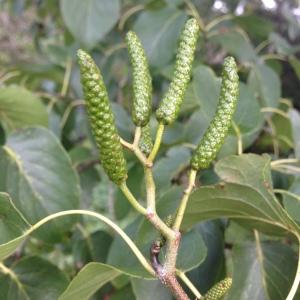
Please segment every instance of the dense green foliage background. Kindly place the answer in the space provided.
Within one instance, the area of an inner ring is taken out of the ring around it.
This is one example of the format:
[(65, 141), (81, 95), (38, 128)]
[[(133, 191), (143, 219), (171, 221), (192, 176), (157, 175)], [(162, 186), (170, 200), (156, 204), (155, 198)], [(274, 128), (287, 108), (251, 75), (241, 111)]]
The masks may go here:
[[(64, 292), (62, 299), (84, 299), (98, 290), (93, 299), (173, 299), (168, 291), (156, 280), (146, 281), (147, 274), (126, 245), (113, 231), (99, 221), (86, 216), (59, 218), (35, 231), (28, 239), (27, 229), (42, 218), (59, 211), (79, 208), (97, 211), (115, 221), (128, 233), (147, 257), (150, 244), (157, 236), (149, 224), (135, 213), (119, 190), (108, 180), (101, 167), (86, 115), (76, 60), (76, 49), (82, 48), (90, 52), (100, 67), (109, 91), (120, 135), (127, 140), (132, 140), (134, 129), (130, 116), (132, 96), (131, 73), (124, 37), (127, 30), (134, 30), (143, 42), (153, 76), (154, 108), (158, 104), (168, 85), (173, 69), (178, 37), (185, 21), (191, 14), (202, 24), (202, 31), (198, 44), (192, 77), (178, 121), (167, 129), (154, 171), (159, 199), (158, 209), (163, 218), (174, 211), (183, 187), (187, 180), (186, 172), (194, 145), (198, 143), (215, 111), (219, 93), (221, 65), (225, 56), (233, 55), (238, 62), (240, 79), (240, 98), (233, 125), (218, 158), (216, 165), (200, 173), (197, 182), (198, 188), (192, 195), (184, 222), (185, 233), (180, 250), (178, 268), (184, 270), (201, 292), (205, 292), (215, 283), (227, 275), (233, 276), (233, 287), (225, 299), (238, 300), (278, 300), (285, 299), (292, 285), (296, 271), (298, 246), (294, 234), (299, 233), (300, 211), (300, 116), (299, 112), (300, 48), (300, 8), (295, 1), (267, 1), (117, 0), (71, 0), (49, 1), (0, 0), (0, 192), (0, 226), (0, 258), (5, 259), (0, 268), (0, 299), (56, 299)], [(144, 200), (143, 170), (133, 155), (126, 151), (129, 170), (128, 186), (140, 201)], [(66, 289), (73, 278), (84, 266), (83, 273)], [(154, 134), (157, 123), (154, 116), (150, 123)], [(276, 3), (272, 9), (265, 8), (269, 4)], [(300, 299), (299, 292), (294, 299)]]

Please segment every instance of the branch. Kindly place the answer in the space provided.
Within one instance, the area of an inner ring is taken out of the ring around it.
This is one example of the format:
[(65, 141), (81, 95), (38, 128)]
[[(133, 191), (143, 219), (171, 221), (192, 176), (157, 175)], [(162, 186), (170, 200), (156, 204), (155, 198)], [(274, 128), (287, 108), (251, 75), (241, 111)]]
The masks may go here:
[(179, 231), (182, 221), (186, 208), (188, 200), (193, 189), (195, 185), (195, 182), (197, 171), (192, 169), (191, 168), (189, 176), (189, 180), (188, 185), (184, 192), (183, 196), (181, 200), (173, 227), (173, 230), (178, 231)]
[(157, 131), (155, 140), (153, 148), (148, 158), (148, 160), (152, 163), (155, 158), (160, 147), (161, 141), (162, 141), (162, 137), (164, 132), (164, 128), (165, 128), (163, 124), (159, 124)]
[(202, 296), (201, 295), (199, 291), (198, 290), (189, 279), (185, 274), (184, 272), (177, 270), (176, 269), (176, 273), (178, 276), (186, 285), (193, 293), (196, 297), (196, 299), (201, 299)]

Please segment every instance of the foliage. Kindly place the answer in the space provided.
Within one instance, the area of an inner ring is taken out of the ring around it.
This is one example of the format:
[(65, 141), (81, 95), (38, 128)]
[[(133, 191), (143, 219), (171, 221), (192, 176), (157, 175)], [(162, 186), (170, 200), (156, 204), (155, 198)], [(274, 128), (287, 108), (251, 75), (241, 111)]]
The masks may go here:
[[(145, 56), (137, 64), (148, 62), (152, 82), (153, 98), (144, 97), (155, 111), (166, 93), (174, 71), (179, 35), (187, 19), (193, 16), (198, 22), (200, 29), (191, 76), (177, 119), (165, 128), (153, 168), (153, 177), (156, 184), (157, 213), (163, 221), (176, 212), (184, 187), (188, 185), (188, 169), (193, 152), (216, 113), (221, 83), (221, 69), (226, 56), (233, 56), (237, 62), (239, 77), (239, 98), (231, 126), (215, 162), (206, 170), (199, 170), (195, 186), (187, 205), (181, 228), (183, 232), (177, 260), (177, 275), (204, 295), (226, 277), (232, 277), (232, 287), (223, 299), (262, 300), (300, 299), (298, 249), (300, 214), (300, 120), (298, 96), (300, 73), (300, 23), (293, 11), (295, 7), (292, 1), (275, 1), (278, 7), (268, 11), (257, 1), (199, 1), (184, 0), (36, 1), (12, 0), (0, 2), (0, 28), (8, 20), (6, 31), (0, 31), (0, 128), (0, 299), (173, 299), (170, 291), (145, 268), (150, 260), (149, 252), (153, 241), (162, 241), (160, 235), (147, 220), (133, 209), (120, 189), (109, 180), (98, 158), (97, 142), (93, 137), (85, 109), (76, 54), (79, 48), (89, 51), (100, 68), (109, 96), (117, 131), (124, 141), (134, 141), (135, 125), (131, 119), (133, 108), (135, 83), (138, 78), (149, 88), (148, 65), (143, 72), (144, 78), (139, 77), (134, 65), (130, 66), (130, 57), (126, 48), (126, 33), (131, 30), (135, 32), (145, 50)], [(124, 150), (128, 175), (127, 186), (141, 206), (145, 206), (144, 169), (132, 151)], [(140, 147), (146, 156), (150, 155), (158, 125), (153, 112), (148, 126), (143, 128), (144, 140)], [(163, 247), (160, 256), (161, 261), (167, 250)], [(193, 298), (189, 287), (184, 290)], [(216, 2), (223, 4), (219, 10)]]

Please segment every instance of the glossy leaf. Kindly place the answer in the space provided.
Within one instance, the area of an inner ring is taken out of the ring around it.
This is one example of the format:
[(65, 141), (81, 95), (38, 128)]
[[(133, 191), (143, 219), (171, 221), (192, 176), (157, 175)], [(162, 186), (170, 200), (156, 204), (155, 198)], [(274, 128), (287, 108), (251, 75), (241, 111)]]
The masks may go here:
[(254, 49), (247, 36), (245, 32), (241, 30), (226, 30), (225, 31), (220, 30), (219, 32), (212, 34), (209, 38), (210, 41), (216, 44), (218, 44), (229, 53), (237, 57), (240, 61), (245, 62), (253, 62), (257, 60), (257, 57)]
[[(34, 223), (46, 216), (59, 211), (78, 208), (79, 202), (79, 192), (78, 179), (71, 164), (69, 157), (56, 138), (50, 131), (42, 128), (29, 128), (12, 134), (8, 137), (6, 145), (0, 149), (0, 168), (6, 171), (0, 175), (0, 189), (9, 193), (13, 199), (15, 205), (30, 223)], [(63, 221), (56, 221), (46, 228), (42, 229), (39, 236), (44, 239), (51, 240), (59, 239), (70, 227), (73, 223), (71, 219)]]
[(238, 218), (240, 223), (249, 227), (254, 227), (264, 232), (275, 235), (280, 234), (286, 234), (290, 231), (294, 233), (299, 232), (299, 228), (291, 219), (281, 206), (275, 197), (272, 191), (272, 184), (270, 172), (270, 160), (268, 156), (259, 156), (252, 154), (245, 154), (238, 156), (230, 156), (219, 161), (216, 166), (216, 172), (223, 182), (214, 186), (205, 186), (196, 190), (191, 196), (186, 212), (184, 220), (184, 226), (189, 227), (200, 221), (210, 219), (221, 217)]
[(283, 198), (284, 206), (287, 211), (293, 219), (299, 223), (300, 223), (300, 179), (296, 178), (293, 183), (289, 189), (289, 193), (290, 192), (295, 195), (283, 194)]
[[(225, 299), (236, 300), (248, 300), (252, 299), (261, 300), (271, 300), (276, 299), (281, 300), (285, 300), (292, 283), (296, 271), (297, 261), (297, 255), (289, 246), (276, 242), (264, 242), (260, 240), (259, 233), (256, 236), (255, 242), (247, 242), (236, 245), (233, 249), (232, 258), (233, 256), (233, 285)], [(293, 299), (298, 299), (299, 295)]]
[(299, 160), (300, 158), (300, 115), (298, 111), (294, 109), (289, 110), (289, 114), (292, 126), (292, 132), (294, 144), (294, 149), (295, 155)]
[(49, 300), (56, 300), (58, 297), (68, 284), (68, 280), (65, 274), (56, 267), (47, 261), (39, 257), (31, 256), (33, 257), (25, 257), (9, 268), (7, 273), (0, 267), (0, 299), (19, 300), (25, 300), (29, 299), (34, 300), (38, 300), (42, 299)]
[(173, 299), (171, 294), (169, 290), (158, 280), (147, 280), (136, 278), (132, 278), (131, 282), (136, 299), (137, 300), (151, 300), (155, 299), (160, 300), (160, 299), (167, 300), (171, 300)]
[(59, 298), (59, 300), (83, 300), (88, 299), (100, 288), (105, 284), (119, 276), (121, 273), (117, 270), (111, 266), (99, 263), (93, 263), (93, 262), (86, 265), (73, 279), (67, 288)]
[(74, 0), (70, 1), (66, 0), (62, 0), (60, 3), (60, 7), (64, 22), (68, 28), (77, 40), (88, 48), (93, 48), (113, 27), (119, 18), (120, 10), (120, 0), (112, 0), (108, 1), (104, 0), (86, 0), (88, 1)]
[(141, 13), (135, 23), (133, 28), (141, 40), (146, 52), (147, 57), (149, 60), (149, 64), (156, 67), (161, 67), (167, 64), (175, 54), (178, 38), (186, 18), (186, 14), (183, 12), (173, 7), (167, 7), (161, 10), (147, 11)]
[(249, 75), (248, 82), (254, 93), (258, 96), (262, 106), (267, 107), (277, 107), (279, 103), (279, 100), (281, 96), (281, 85), (279, 77), (273, 69), (266, 65), (254, 65)]
[(28, 229), (30, 225), (25, 219), (19, 212), (14, 205), (10, 196), (6, 193), (0, 193), (0, 221), (1, 219), (0, 226), (0, 243), (4, 243), (13, 239), (21, 235)]
[(223, 253), (224, 247), (223, 234), (222, 225), (220, 221), (207, 221), (199, 224), (195, 227), (201, 234), (202, 237), (207, 248), (207, 255), (203, 263), (202, 263), (196, 268), (190, 271), (188, 275), (191, 280), (199, 290), (203, 293), (208, 291), (209, 289), (218, 279), (223, 277), (224, 265), (225, 258)]
[(166, 156), (158, 160), (153, 169), (155, 182), (156, 182), (156, 187), (159, 193), (162, 190), (166, 190), (170, 187), (172, 179), (189, 164), (190, 156), (190, 152), (187, 148), (181, 147), (172, 147), (166, 154)]
[(48, 115), (45, 107), (40, 98), (31, 92), (21, 87), (15, 86), (9, 86), (0, 88), (0, 110), (1, 122), (5, 129), (9, 131), (21, 128), (30, 125), (37, 125), (48, 126)]

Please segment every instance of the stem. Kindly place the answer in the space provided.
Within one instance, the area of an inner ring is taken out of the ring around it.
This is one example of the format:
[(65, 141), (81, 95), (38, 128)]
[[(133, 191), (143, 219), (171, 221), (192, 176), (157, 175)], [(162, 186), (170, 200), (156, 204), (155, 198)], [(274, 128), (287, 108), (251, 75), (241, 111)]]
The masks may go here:
[(153, 211), (151, 212), (156, 213), (155, 193), (156, 190), (152, 172), (152, 169), (147, 167), (144, 168), (145, 177), (145, 181), (147, 193), (147, 209)]
[(130, 143), (126, 141), (121, 138), (120, 137), (120, 141), (123, 146), (129, 150), (133, 152), (143, 165), (148, 167), (152, 167), (152, 162), (149, 162), (143, 153), (142, 153), (138, 147), (135, 147), (135, 145)]
[(153, 225), (166, 239), (171, 240), (176, 240), (176, 232), (175, 232), (164, 223), (157, 214), (148, 210), (146, 216), (147, 218)]
[(24, 236), (29, 234), (51, 220), (55, 219), (55, 218), (64, 216), (69, 215), (86, 215), (94, 217), (102, 221), (115, 230), (123, 239), (131, 249), (137, 258), (143, 266), (151, 275), (155, 276), (155, 273), (153, 269), (144, 256), (140, 251), (135, 244), (125, 232), (116, 224), (109, 219), (102, 215), (98, 213), (90, 211), (82, 210), (68, 210), (66, 211), (62, 211), (48, 216), (38, 222), (28, 229), (24, 234)]
[(295, 158), (291, 158), (289, 159), (282, 159), (276, 160), (271, 162), (271, 166), (273, 166), (289, 163), (299, 163), (300, 161), (300, 160)]
[(133, 148), (138, 148), (139, 143), (141, 135), (141, 127), (136, 127), (134, 139), (133, 146)]
[(279, 144), (276, 138), (277, 133), (276, 130), (276, 129), (272, 120), (270, 117), (266, 117), (266, 121), (269, 126), (271, 131), (271, 135), (273, 146), (274, 152), (274, 156), (277, 157), (279, 156)]
[(199, 291), (198, 290), (189, 279), (185, 274), (184, 272), (177, 270), (176, 273), (179, 277), (193, 293), (195, 295), (197, 299), (201, 299), (202, 296), (201, 295)]
[(289, 115), (285, 112), (279, 109), (271, 107), (264, 107), (260, 109), (261, 112), (268, 113), (275, 113), (282, 116), (283, 117), (289, 119)]
[(65, 97), (69, 86), (70, 79), (72, 68), (72, 59), (70, 58), (68, 58), (66, 64), (66, 68), (61, 91), (61, 96), (64, 97)]
[(148, 158), (148, 160), (152, 163), (155, 158), (159, 149), (162, 139), (162, 138), (164, 131), (165, 126), (163, 124), (159, 124), (157, 131), (154, 145), (152, 150)]
[(139, 203), (128, 188), (126, 184), (126, 182), (124, 182), (119, 186), (121, 190), (130, 203), (137, 211), (143, 215), (145, 215), (147, 214), (147, 210), (142, 206)]
[(181, 300), (190, 300), (188, 296), (183, 289), (177, 280), (175, 275), (174, 274), (170, 274), (170, 275), (165, 276), (161, 279), (163, 282), (170, 290), (176, 298), (176, 299)]
[(178, 231), (179, 231), (182, 221), (186, 208), (189, 197), (192, 191), (195, 184), (195, 182), (197, 171), (192, 169), (191, 168), (189, 176), (189, 180), (188, 185), (184, 192), (183, 196), (181, 200), (173, 227), (173, 230)]
[(121, 16), (118, 26), (118, 29), (122, 31), (124, 28), (126, 21), (134, 14), (139, 11), (144, 9), (146, 5), (140, 4), (133, 7), (132, 7)]
[(243, 149), (242, 138), (241, 132), (237, 124), (233, 121), (232, 122), (232, 126), (236, 134), (237, 138), (238, 151), (238, 155), (241, 155), (243, 153)]
[(295, 295), (296, 295), (299, 285), (300, 281), (300, 236), (298, 235), (296, 235), (296, 236), (298, 240), (298, 262), (297, 269), (293, 284), (289, 293), (286, 299), (287, 300), (293, 300)]
[(205, 26), (205, 31), (207, 32), (209, 31), (214, 27), (220, 23), (226, 20), (229, 20), (233, 18), (234, 16), (230, 14), (229, 14), (216, 18)]
[(175, 238), (175, 232), (171, 229), (159, 218), (157, 214), (149, 209), (146, 210), (144, 207), (139, 204), (139, 203), (128, 188), (126, 184), (126, 181), (119, 186), (125, 196), (131, 204), (137, 211), (143, 215), (152, 223), (155, 228), (163, 234), (166, 238), (173, 239)]
[(273, 189), (273, 192), (276, 193), (285, 194), (296, 200), (300, 202), (300, 196), (297, 195), (289, 191), (280, 189)]
[(193, 3), (189, 0), (184, 0), (185, 3), (190, 10), (192, 16), (197, 19), (200, 29), (203, 31), (205, 27), (204, 24), (203, 20), (201, 18), (196, 8)]
[(276, 170), (280, 172), (283, 171), (290, 171), (290, 173), (300, 173), (300, 168), (298, 167), (293, 166), (289, 165), (287, 165), (281, 164), (283, 165), (275, 166), (271, 166), (272, 170)]

